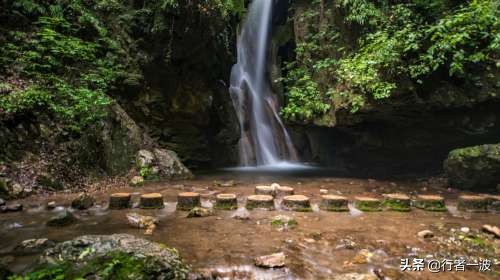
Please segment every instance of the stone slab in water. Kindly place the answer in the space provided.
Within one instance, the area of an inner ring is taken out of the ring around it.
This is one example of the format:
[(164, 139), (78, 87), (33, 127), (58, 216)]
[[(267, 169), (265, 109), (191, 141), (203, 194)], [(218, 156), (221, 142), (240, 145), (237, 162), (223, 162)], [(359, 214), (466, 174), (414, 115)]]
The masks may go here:
[(356, 196), (355, 199), (354, 203), (356, 208), (362, 211), (367, 212), (371, 212), (382, 211), (382, 203), (380, 199), (372, 197), (360, 196)]
[(247, 197), (246, 207), (248, 210), (259, 209), (273, 210), (274, 208), (274, 200), (273, 196), (269, 195), (252, 195)]
[(275, 191), (276, 191), (276, 196), (278, 197), (282, 197), (287, 196), (294, 195), (294, 189), (292, 187), (286, 186), (278, 186)]
[(391, 194), (388, 194), (384, 195), (385, 199), (384, 200), (384, 205), (389, 209), (395, 211), (403, 212), (407, 212), (411, 210), (411, 202), (410, 197), (405, 194), (395, 193)]
[(147, 209), (159, 209), (164, 207), (164, 205), (163, 196), (159, 193), (147, 193), (149, 194), (144, 194), (140, 196), (140, 208)]
[(488, 199), (482, 196), (474, 195), (461, 195), (458, 199), (457, 208), (458, 210), (470, 212), (487, 212), (488, 210)]
[(283, 209), (303, 212), (307, 212), (312, 211), (310, 203), (310, 199), (306, 196), (302, 195), (290, 195), (292, 196), (287, 196), (283, 197), (282, 204), (281, 204)]
[(177, 210), (186, 211), (188, 211), (196, 207), (200, 207), (201, 206), (200, 195), (199, 193), (193, 192), (183, 192), (178, 194), (177, 201)]
[(224, 210), (232, 210), (237, 209), (237, 197), (235, 194), (231, 194), (225, 193), (227, 194), (218, 194), (216, 197), (216, 202), (214, 207), (215, 209)]
[(333, 211), (338, 212), (349, 211), (348, 206), (348, 200), (346, 197), (337, 195), (324, 195), (323, 194), (321, 203), (320, 208), (327, 211)]
[(274, 188), (271, 186), (264, 185), (260, 185), (255, 187), (255, 194), (258, 195), (269, 195), (274, 197), (275, 195), (275, 188)]
[(444, 198), (442, 196), (438, 195), (419, 195), (414, 199), (413, 203), (415, 207), (421, 209), (429, 211), (439, 212), (443, 212), (447, 211)]
[(129, 208), (130, 206), (131, 198), (131, 194), (129, 193), (114, 193), (110, 195), (109, 202), (109, 209), (122, 209)]

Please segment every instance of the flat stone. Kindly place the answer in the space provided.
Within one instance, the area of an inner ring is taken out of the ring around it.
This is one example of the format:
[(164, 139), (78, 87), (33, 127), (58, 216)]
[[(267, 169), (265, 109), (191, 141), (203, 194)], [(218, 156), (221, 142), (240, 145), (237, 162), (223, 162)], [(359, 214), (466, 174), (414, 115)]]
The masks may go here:
[(233, 210), (238, 208), (237, 203), (237, 196), (234, 194), (226, 193), (222, 193), (224, 194), (218, 194), (216, 197), (216, 202), (214, 207), (215, 209), (224, 210)]
[(250, 210), (257, 209), (255, 208), (262, 209), (270, 210), (274, 209), (274, 200), (273, 196), (269, 195), (252, 195), (247, 197), (246, 208)]
[(461, 195), (458, 199), (457, 205), (457, 209), (462, 211), (473, 212), (487, 212), (488, 210), (488, 206), (489, 202), (488, 199), (483, 196), (475, 195)]
[(302, 195), (290, 195), (292, 196), (287, 196), (283, 197), (282, 203), (282, 207), (287, 210), (291, 210), (295, 211), (306, 212), (312, 211), (310, 203), (310, 199), (306, 196)]
[(200, 194), (195, 192), (182, 192), (178, 194), (177, 199), (178, 203), (177, 204), (177, 210), (188, 211), (194, 208), (195, 207), (200, 207), (201, 205)]
[(360, 196), (356, 196), (355, 199), (355, 207), (360, 210), (362, 211), (369, 212), (382, 211), (382, 203), (380, 199), (372, 197)]
[(275, 196), (275, 188), (271, 186), (264, 185), (260, 185), (255, 187), (255, 194), (260, 195), (266, 195)]
[(292, 195), (294, 194), (294, 188), (287, 186), (278, 186), (275, 190), (277, 198), (278, 197), (282, 197)]
[(388, 209), (395, 211), (403, 212), (407, 212), (411, 210), (411, 202), (410, 197), (405, 194), (397, 193), (394, 193), (390, 194), (385, 194), (384, 197), (385, 197), (384, 204)]
[(442, 196), (438, 195), (417, 195), (413, 203), (415, 207), (421, 209), (429, 211), (438, 212), (443, 212), (447, 211), (444, 198)]
[(278, 253), (262, 256), (255, 258), (255, 265), (259, 267), (269, 268), (273, 268), (284, 267), (286, 258), (285, 254), (282, 252)]
[(349, 211), (348, 206), (348, 200), (346, 197), (337, 195), (324, 195), (323, 194), (321, 203), (320, 208), (327, 211), (335, 211), (340, 212), (345, 211)]
[(126, 216), (128, 224), (134, 227), (142, 229), (145, 229), (144, 235), (152, 235), (156, 227), (159, 223), (159, 219), (151, 216), (141, 215), (137, 213), (128, 213)]

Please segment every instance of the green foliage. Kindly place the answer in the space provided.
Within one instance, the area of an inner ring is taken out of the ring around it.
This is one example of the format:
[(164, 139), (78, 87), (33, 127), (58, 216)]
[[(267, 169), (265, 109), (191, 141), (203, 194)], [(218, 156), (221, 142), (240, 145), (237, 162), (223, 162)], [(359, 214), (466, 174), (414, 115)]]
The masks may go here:
[[(285, 118), (310, 120), (319, 117), (331, 108), (339, 109), (347, 108), (354, 113), (370, 102), (379, 102), (390, 97), (395, 90), (402, 89), (401, 80), (411, 81), (418, 84), (441, 69), (446, 69), (450, 75), (467, 79), (467, 67), (480, 64), (485, 69), (490, 69), (488, 65), (494, 65), (500, 51), (500, 37), (499, 2), (494, 0), (475, 0), (459, 5), (442, 0), (416, 0), (404, 3), (366, 0), (344, 0), (337, 2), (324, 0), (326, 9), (321, 16), (318, 1), (314, 1), (308, 9), (296, 15), (295, 20), (301, 23), (299, 40), (296, 49), (296, 63), (286, 65), (287, 74), (285, 81), (289, 95), (287, 106), (282, 110)], [(340, 9), (344, 15), (343, 22), (338, 23), (338, 13), (333, 12)], [(326, 106), (310, 106), (320, 101)]]

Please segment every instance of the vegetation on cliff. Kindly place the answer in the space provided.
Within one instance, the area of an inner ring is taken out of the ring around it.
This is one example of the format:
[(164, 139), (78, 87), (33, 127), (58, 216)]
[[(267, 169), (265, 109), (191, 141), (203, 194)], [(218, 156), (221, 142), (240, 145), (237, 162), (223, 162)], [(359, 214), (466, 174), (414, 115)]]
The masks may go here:
[(344, 108), (356, 112), (372, 101), (380, 101), (386, 99), (398, 91), (415, 92), (425, 84), (438, 79), (447, 79), (460, 82), (480, 83), (481, 77), (494, 78), (499, 69), (498, 58), (500, 47), (500, 37), (499, 2), (492, 0), (453, 1), (439, 0), (416, 0), (408, 2), (398, 2), (361, 0), (347, 0), (339, 1), (317, 0), (310, 4), (296, 4), (294, 17), (296, 42), (296, 59), (285, 66), (287, 73), (284, 80), (288, 90), (288, 103), (282, 112), (285, 118), (298, 121), (309, 120), (322, 116), (330, 109), (339, 109)]
[[(191, 9), (205, 15), (226, 18), (244, 11), (243, 0), (214, 0), (183, 3), (173, 0), (151, 1), (134, 1), (133, 5), (126, 1), (103, 0), (81, 1), (58, 0), (54, 1), (35, 1), (31, 0), (13, 1), (3, 1), (0, 11), (0, 45), (0, 118), (5, 119), (17, 114), (35, 114), (39, 112), (47, 113), (64, 123), (72, 130), (79, 131), (84, 127), (100, 119), (105, 115), (107, 105), (113, 102), (108, 93), (118, 90), (122, 86), (139, 84), (143, 76), (139, 68), (141, 56), (132, 43), (140, 34), (148, 36), (164, 36), (172, 31), (175, 18), (179, 16), (182, 9)], [(165, 60), (169, 59), (168, 47)], [(166, 38), (167, 43), (174, 40)]]

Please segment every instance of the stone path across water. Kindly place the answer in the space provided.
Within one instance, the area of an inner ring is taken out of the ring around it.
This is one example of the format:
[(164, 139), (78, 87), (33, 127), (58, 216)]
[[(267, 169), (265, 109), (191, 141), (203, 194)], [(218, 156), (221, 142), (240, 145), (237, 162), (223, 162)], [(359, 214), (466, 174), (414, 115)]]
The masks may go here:
[[(413, 207), (428, 211), (437, 212), (447, 211), (445, 200), (442, 196), (434, 194), (428, 195), (419, 195), (412, 197), (401, 193), (383, 194), (383, 198), (372, 196), (356, 196), (350, 201), (348, 197), (336, 195), (321, 195), (320, 210), (336, 212), (348, 211), (349, 202), (358, 209), (365, 212), (377, 212), (385, 210), (404, 212), (409, 212)], [(312, 211), (310, 197), (299, 194), (275, 197), (278, 189), (270, 186), (256, 186), (254, 195), (247, 196), (244, 200), (245, 206), (248, 210), (258, 209), (275, 210), (275, 201), (280, 205), (279, 209), (304, 212)], [(498, 213), (498, 207), (499, 201), (498, 196), (478, 195), (459, 195), (456, 209), (466, 212), (489, 212)], [(188, 211), (195, 207), (201, 206), (200, 199), (200, 193), (194, 192), (180, 192), (177, 197), (177, 210)], [(220, 210), (233, 210), (238, 208), (237, 195), (232, 193), (225, 193), (214, 196), (215, 203), (214, 208)], [(145, 193), (140, 196), (141, 200), (140, 208), (162, 208), (163, 195), (156, 193)], [(109, 198), (110, 209), (123, 209), (131, 206), (129, 193), (112, 193)], [(286, 193), (294, 193), (293, 188), (286, 187)], [(118, 202), (118, 198), (127, 200)]]

